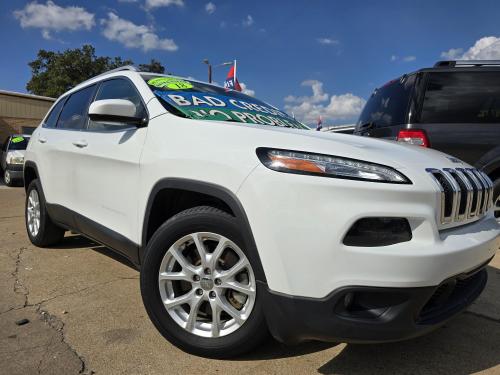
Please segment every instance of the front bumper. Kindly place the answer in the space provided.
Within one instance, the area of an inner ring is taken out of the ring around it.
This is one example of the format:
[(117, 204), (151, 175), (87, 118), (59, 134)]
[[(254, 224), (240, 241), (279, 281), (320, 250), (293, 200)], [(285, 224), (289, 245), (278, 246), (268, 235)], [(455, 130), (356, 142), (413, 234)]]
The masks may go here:
[(263, 295), (267, 322), (272, 335), (281, 342), (292, 344), (307, 340), (316, 340), (336, 342), (363, 343), (375, 343), (405, 340), (425, 334), (439, 327), (473, 302), (484, 289), (487, 279), (485, 263), (472, 271), (455, 276), (434, 287), (409, 288), (351, 287), (344, 287), (321, 299), (288, 296), (270, 291), (262, 283), (260, 287)]

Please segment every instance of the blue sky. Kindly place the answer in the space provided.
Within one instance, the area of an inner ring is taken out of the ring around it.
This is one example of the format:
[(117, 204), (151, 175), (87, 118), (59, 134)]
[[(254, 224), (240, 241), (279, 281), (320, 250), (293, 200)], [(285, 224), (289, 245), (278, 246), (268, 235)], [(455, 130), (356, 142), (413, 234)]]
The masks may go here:
[[(443, 57), (464, 58), (500, 58), (500, 23), (500, 3), (493, 1), (373, 1), (282, 0), (272, 1), (204, 0), (98, 0), (4, 1), (0, 2), (0, 32), (3, 52), (0, 61), (0, 89), (24, 92), (31, 73), (27, 63), (36, 58), (38, 49), (63, 50), (89, 43), (95, 46), (97, 55), (119, 56), (132, 59), (137, 64), (156, 58), (175, 74), (206, 80), (206, 66), (201, 62), (206, 57), (215, 64), (232, 59), (238, 59), (238, 79), (257, 97), (293, 113), (300, 119), (311, 124), (321, 115), (325, 124), (352, 123), (374, 88), (404, 73), (431, 65)], [(227, 71), (226, 67), (214, 70), (214, 80), (222, 84)]]

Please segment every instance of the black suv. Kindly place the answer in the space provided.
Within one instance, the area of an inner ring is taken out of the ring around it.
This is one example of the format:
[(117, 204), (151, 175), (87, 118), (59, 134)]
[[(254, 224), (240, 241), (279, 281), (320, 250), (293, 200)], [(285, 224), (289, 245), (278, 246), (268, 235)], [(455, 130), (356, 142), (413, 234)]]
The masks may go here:
[(494, 182), (495, 217), (500, 218), (500, 61), (440, 61), (432, 68), (425, 68), (402, 76), (373, 91), (357, 122), (354, 134), (396, 140), (436, 149), (451, 155), (481, 169), (489, 175)]

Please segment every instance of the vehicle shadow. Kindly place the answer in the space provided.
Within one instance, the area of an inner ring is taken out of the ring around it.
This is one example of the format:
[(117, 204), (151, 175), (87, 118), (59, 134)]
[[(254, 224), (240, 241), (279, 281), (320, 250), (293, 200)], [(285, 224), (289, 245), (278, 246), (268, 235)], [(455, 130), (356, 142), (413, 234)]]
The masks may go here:
[[(469, 310), (461, 314), (436, 331), (423, 337), (403, 342), (384, 344), (367, 344), (363, 345), (328, 343), (312, 341), (293, 346), (287, 346), (270, 339), (252, 352), (231, 360), (242, 361), (263, 361), (303, 356), (326, 350), (330, 350), (334, 356), (318, 368), (318, 373), (325, 374), (351, 373), (360, 374), (386, 374), (390, 373), (405, 374), (468, 374), (490, 369), (500, 364), (500, 295), (500, 270), (494, 267), (488, 266), (489, 279), (487, 288), (479, 299)], [(137, 269), (128, 259), (105, 247), (80, 235), (67, 235), (60, 245), (53, 248), (66, 249), (76, 249), (87, 248), (109, 257), (131, 268)], [(483, 312), (489, 309), (488, 313)]]
[(426, 336), (409, 341), (389, 344), (369, 345), (348, 345), (337, 355), (318, 369), (318, 373), (325, 374), (353, 373), (360, 374), (389, 374), (393, 373), (402, 374), (469, 374), (492, 369), (500, 364), (500, 322), (490, 320), (465, 312), (437, 331)]
[(137, 267), (129, 260), (124, 256), (90, 239), (78, 234), (67, 234), (61, 242), (52, 248), (56, 249), (64, 249), (66, 250), (87, 248), (113, 259), (132, 269), (137, 270)]

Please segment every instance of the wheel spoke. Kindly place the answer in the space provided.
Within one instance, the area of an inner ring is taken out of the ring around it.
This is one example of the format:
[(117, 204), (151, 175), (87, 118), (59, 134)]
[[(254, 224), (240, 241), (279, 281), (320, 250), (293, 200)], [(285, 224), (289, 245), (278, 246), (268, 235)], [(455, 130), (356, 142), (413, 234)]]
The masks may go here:
[(215, 268), (217, 261), (223, 253), (224, 249), (227, 247), (228, 241), (227, 239), (223, 238), (222, 237), (211, 255), (210, 264), (211, 269), (215, 269)]
[(234, 266), (227, 270), (221, 271), (219, 273), (217, 277), (224, 280), (227, 280), (232, 278), (249, 266), (248, 260), (245, 258), (240, 258), (240, 259)]
[(191, 332), (195, 328), (195, 324), (197, 319), (199, 308), (201, 304), (203, 301), (203, 299), (199, 297), (195, 297), (192, 301), (190, 305), (190, 310), (187, 321), (186, 320), (186, 325), (185, 329)]
[(231, 289), (249, 296), (254, 296), (256, 292), (254, 288), (249, 285), (245, 285), (240, 283), (236, 281), (228, 281), (221, 284), (221, 288)]
[(217, 302), (220, 308), (232, 317), (238, 324), (242, 324), (244, 321), (244, 319), (239, 311), (237, 310), (223, 297), (222, 298), (218, 297)]
[(179, 305), (186, 304), (190, 304), (192, 299), (195, 298), (195, 294), (194, 290), (192, 290), (181, 296), (172, 299), (168, 299), (164, 301), (163, 302), (167, 310)]
[(190, 282), (192, 281), (192, 277), (184, 272), (182, 271), (180, 272), (161, 272), (159, 275), (159, 280), (162, 281), (170, 280), (173, 281), (185, 281)]
[(182, 268), (185, 272), (194, 273), (196, 272), (195, 266), (190, 263), (184, 256), (180, 250), (174, 245), (169, 250), (169, 251)]
[(210, 303), (212, 314), (212, 321), (211, 332), (213, 337), (218, 337), (220, 334), (220, 327), (221, 323), (220, 319), (221, 309), (217, 302), (215, 300), (211, 300)]
[(201, 263), (203, 267), (204, 268), (208, 267), (207, 251), (206, 250), (202, 240), (201, 241), (199, 234), (195, 233), (191, 235), (191, 236), (193, 240), (196, 247), (196, 249), (200, 257)]

